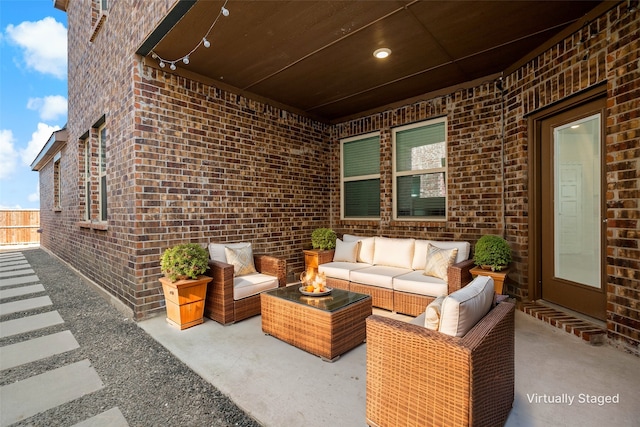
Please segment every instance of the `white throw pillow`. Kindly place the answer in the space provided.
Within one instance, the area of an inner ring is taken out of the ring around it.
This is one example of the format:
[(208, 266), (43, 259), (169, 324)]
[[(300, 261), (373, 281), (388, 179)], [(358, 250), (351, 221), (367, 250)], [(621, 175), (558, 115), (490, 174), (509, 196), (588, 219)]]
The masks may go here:
[(458, 252), (458, 248), (450, 249), (443, 249), (429, 243), (427, 246), (427, 251), (426, 264), (424, 272), (425, 275), (439, 278), (447, 282), (448, 280), (448, 267), (454, 264)]
[(357, 254), (359, 243), (359, 241), (347, 242), (342, 241), (341, 239), (336, 239), (336, 246), (334, 254), (333, 261), (338, 262), (338, 261), (345, 262), (351, 262), (355, 263), (357, 258)]
[(234, 265), (234, 276), (241, 276), (257, 272), (255, 267), (251, 245), (249, 244), (248, 246), (237, 248), (225, 247), (225, 252), (228, 264)]
[(492, 278), (487, 276), (477, 276), (471, 283), (447, 296), (442, 303), (441, 310), (439, 331), (448, 335), (458, 337), (462, 337), (481, 319), (489, 312), (493, 301), (494, 289), (494, 282)]
[(375, 236), (373, 263), (374, 265), (378, 265), (411, 269), (413, 257), (414, 245), (414, 238), (388, 238)]
[(440, 296), (430, 303), (427, 307), (425, 313), (425, 317), (424, 326), (428, 329), (437, 331), (439, 327), (440, 322), (441, 310), (442, 303), (447, 296)]
[(375, 237), (369, 237), (367, 238), (361, 238), (357, 257), (357, 261), (369, 264), (373, 264), (374, 251), (375, 245)]

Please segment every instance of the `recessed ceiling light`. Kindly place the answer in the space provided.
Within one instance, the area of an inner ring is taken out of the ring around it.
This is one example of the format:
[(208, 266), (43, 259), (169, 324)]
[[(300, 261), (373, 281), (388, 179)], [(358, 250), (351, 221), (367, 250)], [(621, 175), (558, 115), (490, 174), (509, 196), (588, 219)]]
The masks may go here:
[(387, 48), (382, 48), (375, 50), (373, 53), (374, 57), (379, 58), (377, 59), (382, 59), (387, 57), (391, 54), (391, 50)]

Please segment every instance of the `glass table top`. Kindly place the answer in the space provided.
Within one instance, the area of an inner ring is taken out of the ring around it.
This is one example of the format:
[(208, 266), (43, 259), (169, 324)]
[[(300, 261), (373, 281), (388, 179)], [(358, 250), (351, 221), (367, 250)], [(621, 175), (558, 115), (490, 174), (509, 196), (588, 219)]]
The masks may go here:
[(300, 285), (297, 284), (266, 291), (266, 293), (292, 302), (309, 306), (325, 311), (332, 312), (351, 304), (371, 297), (369, 295), (352, 292), (340, 289), (333, 289), (329, 295), (321, 296), (305, 296), (299, 290)]

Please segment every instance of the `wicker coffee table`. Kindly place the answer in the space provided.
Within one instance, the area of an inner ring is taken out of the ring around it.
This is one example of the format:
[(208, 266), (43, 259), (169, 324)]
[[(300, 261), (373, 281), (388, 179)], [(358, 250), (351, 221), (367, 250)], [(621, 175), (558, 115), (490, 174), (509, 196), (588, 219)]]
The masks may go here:
[(364, 342), (366, 338), (366, 326), (365, 319), (372, 314), (371, 296), (334, 288), (330, 295), (318, 297), (301, 295), (298, 284), (261, 293), (262, 328), (264, 332), (285, 342), (322, 358), (326, 361), (334, 361), (342, 354)]

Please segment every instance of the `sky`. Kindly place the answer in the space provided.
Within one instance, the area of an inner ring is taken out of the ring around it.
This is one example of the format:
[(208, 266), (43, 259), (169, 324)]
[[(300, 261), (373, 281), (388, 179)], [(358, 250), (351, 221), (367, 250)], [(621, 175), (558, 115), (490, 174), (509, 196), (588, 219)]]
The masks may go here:
[(67, 14), (54, 8), (52, 0), (0, 0), (0, 209), (38, 209), (40, 205), (38, 173), (31, 170), (30, 166), (53, 132), (63, 127), (67, 119)]

